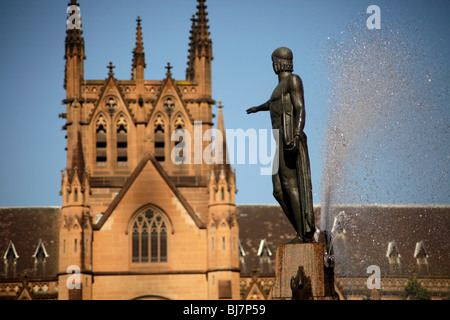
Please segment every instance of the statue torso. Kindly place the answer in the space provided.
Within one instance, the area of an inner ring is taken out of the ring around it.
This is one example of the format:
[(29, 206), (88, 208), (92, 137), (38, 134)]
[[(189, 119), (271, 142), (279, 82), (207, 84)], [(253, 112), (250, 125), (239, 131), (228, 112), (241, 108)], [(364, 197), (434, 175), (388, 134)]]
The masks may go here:
[(274, 90), (270, 99), (269, 107), (272, 124), (272, 128), (275, 129), (283, 130), (282, 125), (282, 118), (284, 110), (292, 110), (292, 103), (290, 98), (289, 89), (289, 78), (284, 78), (286, 79), (282, 79)]

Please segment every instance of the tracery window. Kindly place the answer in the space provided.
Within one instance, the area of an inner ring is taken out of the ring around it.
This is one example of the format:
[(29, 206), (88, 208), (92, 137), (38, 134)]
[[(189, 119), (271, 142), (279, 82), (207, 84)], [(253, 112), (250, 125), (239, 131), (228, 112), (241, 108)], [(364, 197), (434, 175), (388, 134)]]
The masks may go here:
[[(174, 147), (178, 147), (177, 146), (181, 149), (178, 152), (178, 154), (180, 158), (179, 160), (183, 162), (185, 161), (185, 157), (183, 147), (187, 144), (185, 143), (187, 142), (183, 143), (184, 138), (180, 136), (178, 140), (174, 142)], [(176, 130), (181, 129), (185, 129), (185, 122), (183, 116), (180, 114), (178, 114), (175, 118), (174, 125), (174, 129)]]
[(123, 164), (127, 162), (128, 160), (128, 156), (127, 149), (128, 145), (127, 134), (127, 123), (124, 116), (122, 115), (121, 115), (117, 123), (117, 161), (119, 164)]
[(97, 121), (96, 126), (96, 161), (98, 166), (101, 166), (106, 165), (107, 159), (107, 129), (106, 122), (103, 116), (101, 115), (100, 115)]
[(165, 130), (164, 132), (165, 125), (161, 115), (158, 115), (154, 124), (154, 130), (155, 156), (156, 160), (160, 162), (164, 162), (165, 160)]
[(132, 263), (163, 262), (167, 262), (168, 250), (168, 222), (165, 216), (160, 212), (153, 209), (146, 209), (138, 214), (134, 219), (131, 226)]

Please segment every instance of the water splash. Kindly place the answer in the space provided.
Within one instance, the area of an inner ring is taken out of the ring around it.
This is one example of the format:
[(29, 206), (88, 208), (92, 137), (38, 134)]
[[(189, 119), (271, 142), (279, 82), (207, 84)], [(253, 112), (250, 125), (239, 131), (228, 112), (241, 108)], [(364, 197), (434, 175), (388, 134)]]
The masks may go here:
[(382, 30), (368, 30), (362, 17), (348, 26), (338, 37), (328, 39), (328, 45), (324, 50), (331, 85), (329, 115), (326, 135), (322, 152), (324, 167), (321, 179), (322, 212), (320, 229), (330, 231), (332, 226), (333, 206), (340, 204), (375, 204), (379, 203), (438, 204), (450, 203), (449, 198), (450, 183), (448, 178), (449, 156), (449, 65), (442, 49), (443, 39), (416, 21), (403, 21), (398, 17), (394, 19), (383, 19)]

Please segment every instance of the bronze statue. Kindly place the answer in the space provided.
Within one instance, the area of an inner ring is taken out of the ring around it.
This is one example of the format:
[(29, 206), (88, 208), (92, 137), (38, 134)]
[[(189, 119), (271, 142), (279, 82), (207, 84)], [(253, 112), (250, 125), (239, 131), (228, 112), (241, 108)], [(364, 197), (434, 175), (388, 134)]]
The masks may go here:
[(307, 145), (307, 137), (303, 131), (305, 124), (305, 112), (303, 87), (301, 78), (293, 73), (293, 55), (290, 49), (282, 47), (275, 50), (272, 55), (273, 67), (274, 71), (278, 76), (279, 82), (268, 101), (259, 106), (247, 109), (248, 114), (263, 111), (270, 111), (272, 128), (279, 131), (280, 141), (277, 141), (278, 170), (273, 176), (273, 194), (296, 231), (297, 235), (290, 243), (312, 242), (315, 231), (315, 226), (312, 197), (312, 190), (309, 159)]

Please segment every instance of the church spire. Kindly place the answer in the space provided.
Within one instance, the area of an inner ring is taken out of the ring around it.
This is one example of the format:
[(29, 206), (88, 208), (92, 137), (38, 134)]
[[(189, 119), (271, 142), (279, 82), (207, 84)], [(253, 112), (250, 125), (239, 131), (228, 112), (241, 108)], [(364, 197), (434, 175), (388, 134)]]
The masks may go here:
[(208, 24), (206, 0), (198, 0), (197, 11), (191, 20), (193, 25), (191, 25), (188, 61), (188, 66), (186, 70), (186, 80), (196, 82), (199, 86), (199, 93), (205, 97), (210, 98), (211, 94), (211, 60), (213, 59), (212, 52), (212, 42), (210, 38), (209, 26)]
[(206, 0), (198, 0), (197, 10), (196, 15), (192, 17), (191, 36), (190, 48), (189, 50), (190, 54), (194, 54), (192, 58), (200, 57), (205, 57), (211, 60), (213, 59), (212, 54), (212, 42), (210, 38), (209, 26), (208, 24), (209, 20), (207, 17), (208, 14), (206, 10), (207, 8), (206, 3), (205, 5)]
[(132, 75), (133, 79), (142, 78), (143, 80), (143, 70), (146, 66), (145, 61), (145, 56), (143, 44), (143, 38), (142, 33), (141, 20), (140, 16), (138, 16), (136, 22), (137, 20), (136, 35), (136, 45), (133, 51), (132, 70)]
[[(71, 0), (71, 2), (68, 4), (69, 5), (68, 12), (69, 13), (68, 19), (67, 20), (66, 40), (65, 40), (65, 45), (66, 45), (66, 54), (65, 57), (66, 59), (71, 56), (78, 55), (78, 56), (82, 56), (83, 59), (86, 58), (84, 57), (84, 40), (82, 36), (82, 33), (83, 33), (81, 29), (81, 14), (80, 14), (79, 4), (75, 0)], [(77, 7), (77, 9), (73, 9), (69, 7), (75, 6)], [(72, 11), (69, 10), (69, 8), (72, 9)]]
[[(80, 97), (80, 85), (84, 77), (83, 66), (83, 61), (85, 58), (84, 40), (82, 36), (81, 23), (81, 18), (79, 6), (76, 1), (72, 0), (69, 4), (69, 7), (76, 6), (77, 9), (72, 10), (69, 14), (67, 21), (67, 26), (65, 44), (65, 57), (66, 62), (64, 86), (67, 92), (67, 98), (71, 98)], [(73, 17), (73, 20), (68, 19)]]
[(221, 102), (219, 102), (218, 109), (218, 116), (216, 137), (215, 141), (214, 150), (214, 163), (211, 169), (214, 173), (214, 175), (218, 180), (223, 179), (229, 184), (235, 185), (235, 177), (234, 172), (231, 165), (227, 149), (226, 134), (223, 117), (223, 111), (222, 113), (223, 106)]
[(84, 80), (84, 65), (83, 60), (85, 59), (84, 40), (82, 36), (80, 8), (77, 2), (73, 0), (70, 3), (67, 11), (68, 15), (65, 45), (65, 57), (66, 62), (65, 69), (65, 79), (64, 86), (66, 90), (66, 100), (63, 102), (67, 104), (66, 110), (67, 148), (67, 167), (69, 178), (72, 182), (76, 173), (75, 168), (78, 168), (82, 173), (85, 169), (85, 165), (81, 135), (81, 112), (84, 102), (81, 92), (81, 87)]
[(189, 52), (188, 59), (188, 66), (186, 70), (186, 80), (193, 81), (194, 77), (194, 67), (195, 51), (194, 46), (196, 35), (197, 20), (195, 14), (193, 14), (191, 19), (192, 23), (191, 25), (190, 36), (189, 38), (190, 40), (188, 52)]
[(226, 135), (223, 117), (223, 113), (222, 110), (223, 106), (221, 102), (219, 100), (218, 110), (219, 108), (218, 115), (217, 130), (217, 134), (223, 138), (218, 140), (216, 136), (215, 145), (215, 152), (214, 150), (215, 162), (217, 164), (221, 164), (225, 165), (229, 167), (229, 162), (230, 163), (228, 156), (226, 139)]
[(198, 0), (197, 11), (197, 43), (200, 47), (198, 53), (201, 56), (205, 56), (212, 59), (211, 48), (211, 40), (209, 37), (210, 35), (207, 15), (208, 15), (206, 11), (207, 7), (205, 4), (206, 0)]

